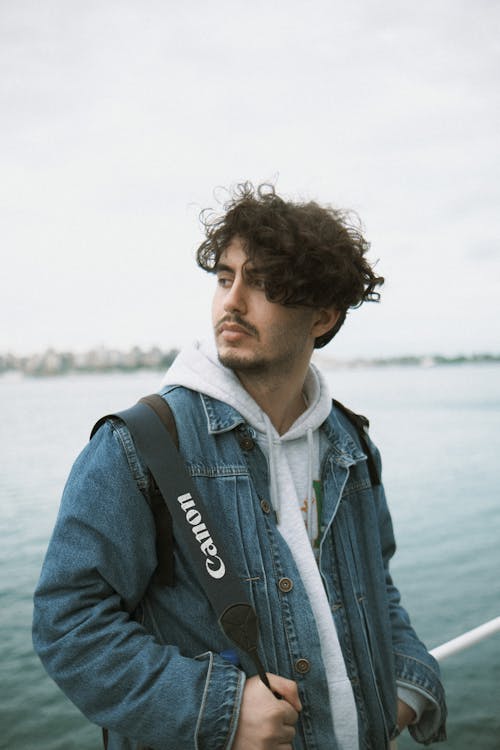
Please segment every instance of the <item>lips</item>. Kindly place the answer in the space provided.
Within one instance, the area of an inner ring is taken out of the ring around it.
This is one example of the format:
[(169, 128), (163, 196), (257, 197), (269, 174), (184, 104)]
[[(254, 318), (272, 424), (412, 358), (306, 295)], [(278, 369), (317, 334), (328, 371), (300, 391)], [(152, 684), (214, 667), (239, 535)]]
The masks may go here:
[(215, 329), (218, 335), (224, 334), (227, 336), (234, 335), (234, 337), (243, 335), (258, 336), (257, 330), (250, 324), (238, 317), (234, 316), (230, 317), (226, 316), (220, 320)]
[(246, 329), (239, 325), (235, 324), (223, 323), (219, 328), (219, 333), (226, 333), (243, 334), (250, 335), (250, 332)]
[(237, 345), (244, 341), (250, 334), (243, 328), (237, 325), (223, 324), (218, 331), (218, 335), (219, 341), (224, 342), (228, 345)]

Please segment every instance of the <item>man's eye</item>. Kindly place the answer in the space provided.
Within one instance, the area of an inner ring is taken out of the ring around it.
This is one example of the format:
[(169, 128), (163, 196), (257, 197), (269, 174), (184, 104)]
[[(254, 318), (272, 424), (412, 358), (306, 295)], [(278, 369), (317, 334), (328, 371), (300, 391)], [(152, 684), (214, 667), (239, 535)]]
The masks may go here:
[(224, 288), (226, 288), (230, 285), (231, 281), (229, 278), (225, 277), (220, 277), (220, 275), (217, 279), (217, 281), (218, 285)]
[(257, 289), (263, 291), (265, 290), (265, 280), (261, 278), (256, 278), (252, 280), (252, 285)]

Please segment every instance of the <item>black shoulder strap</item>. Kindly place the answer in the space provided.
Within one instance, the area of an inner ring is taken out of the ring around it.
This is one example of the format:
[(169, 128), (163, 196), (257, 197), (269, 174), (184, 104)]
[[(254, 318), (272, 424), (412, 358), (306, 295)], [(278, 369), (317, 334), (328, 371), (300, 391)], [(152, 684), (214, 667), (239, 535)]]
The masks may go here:
[(381, 479), (372, 453), (369, 447), (366, 437), (369, 425), (369, 420), (363, 415), (357, 414), (349, 409), (340, 402), (332, 398), (333, 404), (338, 408), (355, 428), (363, 449), (367, 457), (367, 465), (372, 485), (376, 486), (381, 484)]
[(151, 394), (140, 399), (138, 403), (145, 403), (153, 409), (164, 425), (167, 429), (172, 441), (178, 450), (179, 442), (177, 428), (172, 411), (166, 400), (157, 394)]
[[(166, 403), (156, 394), (141, 400), (131, 408), (113, 415), (124, 421), (132, 436), (137, 450), (147, 465), (170, 511), (177, 543), (182, 545), (191, 559), (194, 570), (215, 612), (222, 630), (234, 643), (251, 657), (263, 682), (269, 687), (269, 683), (258, 653), (258, 620), (238, 577), (227, 566), (226, 552), (220, 542), (216, 525), (210, 515), (209, 509), (203, 502), (172, 440), (168, 425), (170, 417), (160, 402)], [(101, 424), (101, 419), (92, 432)]]
[[(153, 489), (146, 497), (152, 513), (155, 525), (155, 535), (156, 553), (158, 564), (152, 579), (161, 586), (173, 586), (175, 579), (174, 556), (174, 545), (172, 525), (172, 520), (169, 510), (153, 477)], [(174, 416), (167, 402), (157, 394), (151, 394), (140, 399), (140, 401), (150, 406), (162, 421), (177, 449), (179, 445), (178, 434)], [(104, 416), (95, 424), (90, 437), (92, 437), (107, 419), (111, 416), (119, 417), (120, 413)]]

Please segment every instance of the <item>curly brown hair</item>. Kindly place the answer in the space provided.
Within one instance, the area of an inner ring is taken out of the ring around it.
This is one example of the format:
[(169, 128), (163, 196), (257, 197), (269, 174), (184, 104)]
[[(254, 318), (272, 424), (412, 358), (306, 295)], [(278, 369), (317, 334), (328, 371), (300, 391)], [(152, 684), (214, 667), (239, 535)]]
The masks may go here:
[(208, 210), (202, 211), (200, 218), (205, 230), (206, 238), (197, 250), (196, 257), (199, 266), (209, 272), (215, 272), (221, 255), (236, 235), (244, 240), (249, 261), (264, 281), (266, 295), (269, 300), (287, 306), (301, 306), (317, 308), (335, 306), (341, 313), (335, 326), (315, 341), (315, 348), (323, 347), (330, 341), (344, 323), (348, 309), (358, 307), (365, 301), (379, 301), (380, 295), (374, 288), (384, 282), (383, 277), (377, 276), (364, 256), (370, 247), (362, 235), (360, 229), (353, 224), (350, 213), (319, 205), (315, 202), (297, 203), (286, 201), (277, 195), (273, 185), (263, 184), (255, 188), (249, 181), (236, 185), (229, 200), (224, 204), (222, 216)]

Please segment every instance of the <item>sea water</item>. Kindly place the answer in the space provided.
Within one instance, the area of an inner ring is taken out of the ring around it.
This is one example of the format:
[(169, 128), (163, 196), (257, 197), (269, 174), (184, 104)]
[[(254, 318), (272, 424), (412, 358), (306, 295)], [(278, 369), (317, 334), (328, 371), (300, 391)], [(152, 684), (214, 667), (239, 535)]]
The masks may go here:
[[(372, 435), (382, 452), (385, 483), (399, 547), (391, 569), (415, 628), (430, 649), (500, 614), (500, 365), (463, 365), (442, 367), (327, 368), (325, 372), (334, 397), (370, 418)], [(31, 646), (32, 595), (55, 518), (64, 482), (75, 457), (86, 442), (93, 423), (104, 414), (129, 406), (140, 396), (158, 389), (160, 374), (147, 372), (134, 374), (88, 375), (35, 379), (10, 377), (0, 379), (0, 675), (0, 747), (6, 750), (96, 750), (101, 746), (100, 731), (86, 721), (45, 674)], [(500, 634), (444, 661), (441, 672), (449, 700), (448, 744), (441, 746), (454, 750), (498, 750), (500, 746)], [(403, 736), (397, 747), (408, 750), (414, 743)]]

